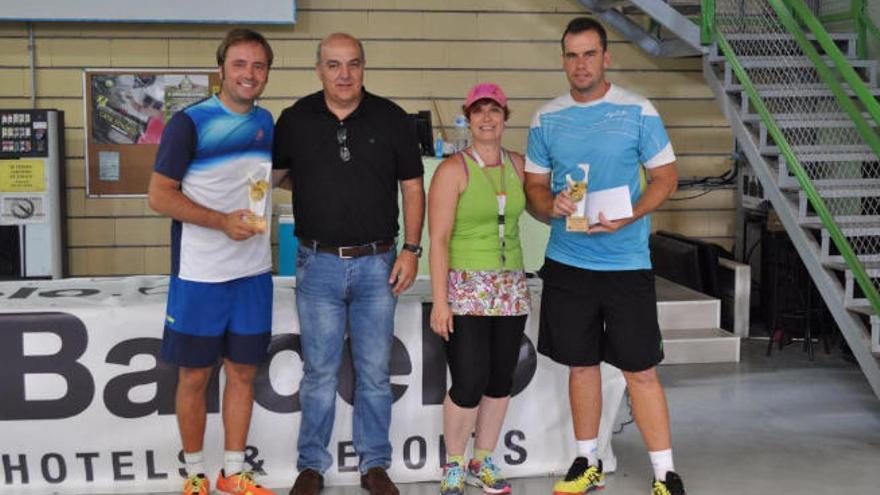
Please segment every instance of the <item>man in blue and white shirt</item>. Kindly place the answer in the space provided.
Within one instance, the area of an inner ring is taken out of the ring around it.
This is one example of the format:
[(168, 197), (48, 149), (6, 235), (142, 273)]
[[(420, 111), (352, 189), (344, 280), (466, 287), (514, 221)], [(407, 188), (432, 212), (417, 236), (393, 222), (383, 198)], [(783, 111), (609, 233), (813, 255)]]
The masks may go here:
[[(667, 403), (655, 367), (663, 359), (648, 241), (651, 228), (649, 214), (677, 189), (675, 156), (660, 117), (650, 101), (606, 81), (605, 72), (610, 62), (605, 29), (595, 20), (584, 17), (571, 20), (562, 37), (563, 64), (571, 90), (541, 107), (533, 118), (529, 132), (526, 166), (526, 191), (532, 209), (551, 224), (551, 233), (541, 274), (544, 280), (540, 317), (539, 352), (570, 368), (569, 397), (579, 454), (565, 477), (554, 485), (554, 494), (578, 494), (603, 486), (604, 477), (596, 449), (601, 407), (601, 382), (599, 364), (602, 360), (623, 370), (632, 399), (634, 415), (648, 449), (654, 469), (653, 495), (684, 494), (683, 484), (673, 468)], [(600, 213), (598, 222), (584, 232), (566, 231), (566, 217), (576, 211), (567, 187), (567, 181), (587, 181), (588, 193), (625, 186), (629, 189), (633, 217), (610, 220)]]
[[(184, 495), (207, 495), (210, 491), (202, 451), (206, 419), (206, 390), (213, 370), (222, 357), (226, 378), (223, 409), (225, 444), (224, 466), (217, 478), (217, 492), (265, 495), (273, 493), (255, 484), (249, 471), (244, 468), (244, 455), (253, 402), (253, 381), (259, 364), (265, 361), (271, 333), (272, 291), (270, 238), (264, 223), (258, 223), (250, 209), (254, 184), (269, 205), (273, 119), (269, 111), (254, 105), (267, 83), (273, 52), (263, 36), (245, 28), (230, 31), (216, 52), (221, 80), (220, 93), (175, 113), (164, 130), (149, 188), (149, 207), (171, 218), (171, 272), (161, 356), (163, 360), (179, 366), (176, 411), (188, 477), (184, 484)], [(270, 219), (269, 210), (261, 212)]]

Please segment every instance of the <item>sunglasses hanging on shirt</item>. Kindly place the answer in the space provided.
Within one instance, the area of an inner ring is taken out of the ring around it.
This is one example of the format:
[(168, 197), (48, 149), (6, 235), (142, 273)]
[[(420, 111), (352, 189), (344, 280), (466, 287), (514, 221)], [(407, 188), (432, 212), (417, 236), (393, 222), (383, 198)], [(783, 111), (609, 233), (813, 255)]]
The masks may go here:
[(351, 154), (349, 149), (347, 145), (347, 128), (340, 124), (340, 126), (338, 127), (336, 136), (339, 147), (339, 155), (341, 160), (346, 163), (351, 160)]

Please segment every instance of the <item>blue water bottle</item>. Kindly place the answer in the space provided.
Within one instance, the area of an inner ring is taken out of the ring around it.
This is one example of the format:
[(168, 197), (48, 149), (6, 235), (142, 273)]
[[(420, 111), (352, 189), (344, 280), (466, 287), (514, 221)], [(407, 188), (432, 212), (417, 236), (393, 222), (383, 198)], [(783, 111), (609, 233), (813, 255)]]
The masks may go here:
[(434, 156), (437, 158), (442, 158), (444, 150), (444, 142), (442, 136), (442, 134), (438, 132), (434, 142)]

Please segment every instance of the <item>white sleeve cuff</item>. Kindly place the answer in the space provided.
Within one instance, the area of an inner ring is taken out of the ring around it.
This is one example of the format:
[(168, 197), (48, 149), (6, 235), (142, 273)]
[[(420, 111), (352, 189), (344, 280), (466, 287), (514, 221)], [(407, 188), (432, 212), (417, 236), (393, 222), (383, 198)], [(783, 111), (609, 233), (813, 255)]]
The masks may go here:
[(529, 173), (540, 174), (547, 174), (551, 171), (549, 167), (545, 167), (534, 162), (527, 157), (526, 156), (526, 161), (524, 170)]
[(669, 164), (677, 160), (670, 142), (667, 145), (653, 157), (651, 159), (644, 163), (645, 168), (655, 168)]

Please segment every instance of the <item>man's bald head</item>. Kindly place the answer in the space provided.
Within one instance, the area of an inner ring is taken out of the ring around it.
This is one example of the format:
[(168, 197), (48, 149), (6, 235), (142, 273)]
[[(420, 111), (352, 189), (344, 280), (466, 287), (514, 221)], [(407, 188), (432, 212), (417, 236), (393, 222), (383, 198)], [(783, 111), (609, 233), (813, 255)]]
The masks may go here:
[(357, 45), (360, 55), (361, 64), (365, 64), (365, 51), (362, 42), (355, 37), (347, 33), (339, 32), (328, 35), (318, 44), (316, 52), (316, 65), (320, 65), (322, 61), (322, 49), (329, 44), (334, 44), (338, 42), (347, 42)]

